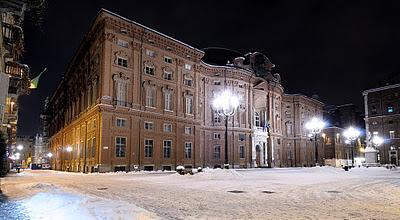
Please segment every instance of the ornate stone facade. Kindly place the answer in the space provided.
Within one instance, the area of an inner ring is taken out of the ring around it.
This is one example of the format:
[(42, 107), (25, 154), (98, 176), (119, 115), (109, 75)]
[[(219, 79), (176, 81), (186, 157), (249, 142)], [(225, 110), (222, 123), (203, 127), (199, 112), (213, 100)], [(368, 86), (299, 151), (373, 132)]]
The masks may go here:
[(271, 74), (274, 65), (261, 53), (251, 53), (231, 59), (228, 64), (216, 65), (201, 60), (207, 52), (202, 51), (108, 11), (101, 10), (70, 64), (63, 80), (50, 100), (50, 104), (52, 115), (49, 123), (50, 143), (54, 156), (52, 164), (54, 169), (76, 171), (97, 171), (101, 172), (138, 169), (150, 170), (161, 169), (168, 170), (180, 165), (187, 167), (222, 167), (224, 162), (224, 118), (219, 117), (211, 107), (214, 96), (226, 88), (239, 96), (241, 104), (234, 116), (229, 118), (228, 142), (229, 164), (233, 167), (301, 166), (313, 164), (312, 144), (307, 138), (302, 126), (305, 120), (312, 116), (322, 117), (322, 102), (300, 95), (286, 95), (282, 86), (279, 74)]

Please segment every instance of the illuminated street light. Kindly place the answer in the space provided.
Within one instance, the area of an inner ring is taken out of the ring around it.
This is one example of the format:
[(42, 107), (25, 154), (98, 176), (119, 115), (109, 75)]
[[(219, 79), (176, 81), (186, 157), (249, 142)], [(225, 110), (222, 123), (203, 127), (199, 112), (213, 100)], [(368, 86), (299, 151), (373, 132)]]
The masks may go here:
[(53, 155), (50, 151), (47, 155), (50, 159)]
[(18, 146), (17, 144), (17, 150), (21, 151), (23, 149), (23, 145), (19, 144)]
[(217, 113), (218, 115), (226, 117), (225, 118), (225, 162), (224, 166), (225, 168), (229, 168), (228, 154), (228, 124), (229, 116), (230, 116), (234, 115), (239, 105), (239, 98), (228, 90), (225, 90), (215, 98), (212, 104), (214, 109)]
[(317, 138), (318, 136), (324, 128), (326, 124), (325, 122), (318, 118), (314, 117), (312, 119), (305, 124), (305, 128), (310, 131), (310, 134), (308, 135), (310, 138), (314, 138), (315, 157), (315, 161), (316, 167), (318, 164), (318, 153)]
[[(345, 143), (351, 146), (352, 164), (353, 167), (354, 163), (354, 156), (355, 140), (359, 137), (361, 133), (358, 129), (351, 126), (350, 127), (346, 129), (343, 133), (344, 137), (346, 138)], [(347, 156), (347, 166), (348, 164), (350, 151), (349, 153), (348, 151)]]
[(69, 145), (66, 149), (67, 152), (72, 152), (72, 147), (70, 146)]
[(372, 145), (373, 143), (374, 147), (378, 147), (383, 144), (384, 140), (384, 139), (378, 136), (374, 136), (372, 139)]

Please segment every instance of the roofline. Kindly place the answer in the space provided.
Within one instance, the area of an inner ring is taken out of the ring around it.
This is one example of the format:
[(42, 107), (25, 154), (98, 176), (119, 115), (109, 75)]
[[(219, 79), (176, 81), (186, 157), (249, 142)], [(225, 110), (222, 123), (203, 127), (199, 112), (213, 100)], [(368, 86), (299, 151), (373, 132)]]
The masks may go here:
[(396, 84), (380, 87), (375, 88), (363, 91), (362, 94), (364, 96), (366, 96), (368, 93), (381, 91), (394, 88), (400, 87), (400, 83), (399, 83), (397, 84)]
[(286, 94), (286, 93), (283, 95), (290, 96), (297, 96), (305, 98), (310, 100), (313, 101), (317, 102), (323, 105), (324, 107), (325, 105), (323, 102), (313, 98), (305, 95), (303, 94), (298, 93), (294, 94)]
[(127, 18), (115, 13), (108, 10), (104, 8), (101, 8), (96, 18), (103, 12), (104, 12), (111, 15), (126, 21), (130, 23), (134, 24), (152, 32), (153, 32), (156, 34), (160, 35), (185, 46), (191, 49), (197, 50), (196, 51), (204, 54), (205, 52), (201, 50), (187, 44), (174, 38), (162, 33), (155, 30), (146, 26), (131, 20)]

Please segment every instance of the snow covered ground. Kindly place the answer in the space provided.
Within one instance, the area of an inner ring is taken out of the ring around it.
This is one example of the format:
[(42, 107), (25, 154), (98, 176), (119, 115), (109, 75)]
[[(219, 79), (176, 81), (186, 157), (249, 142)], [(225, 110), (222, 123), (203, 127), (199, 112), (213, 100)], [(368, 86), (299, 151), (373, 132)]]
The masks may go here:
[(0, 218), (13, 219), (186, 219), (400, 219), (400, 170), (388, 170), (384, 168), (355, 168), (347, 172), (341, 169), (325, 167), (318, 168), (289, 168), (233, 170), (210, 169), (198, 174), (181, 176), (173, 172), (164, 173), (158, 172), (91, 174), (70, 173), (51, 171), (27, 171), (9, 176), (2, 181), (2, 188), (8, 203), (14, 206), (11, 217), (9, 209), (3, 209), (0, 202)]

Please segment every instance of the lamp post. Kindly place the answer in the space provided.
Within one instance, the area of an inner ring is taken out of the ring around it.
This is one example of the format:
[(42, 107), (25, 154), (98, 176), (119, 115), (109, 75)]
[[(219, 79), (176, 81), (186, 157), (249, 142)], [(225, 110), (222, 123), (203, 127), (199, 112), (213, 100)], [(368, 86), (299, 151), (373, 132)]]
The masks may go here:
[(229, 168), (228, 154), (228, 123), (229, 117), (234, 115), (239, 105), (239, 100), (237, 96), (233, 94), (229, 90), (225, 90), (217, 96), (214, 100), (212, 104), (214, 109), (217, 113), (218, 115), (223, 116), (224, 116), (225, 120), (225, 157), (224, 166), (225, 168)]
[[(348, 140), (345, 141), (345, 143), (350, 145), (351, 146), (352, 164), (350, 165), (354, 166), (354, 155), (355, 141), (360, 135), (360, 131), (358, 129), (351, 126), (350, 127), (346, 129), (343, 133), (344, 137)], [(349, 154), (351, 152), (348, 152), (348, 156)], [(348, 164), (348, 159), (347, 161), (347, 166)]]
[(67, 146), (66, 151), (69, 152), (70, 156), (69, 154), (69, 163), (68, 172), (70, 168), (72, 163), (71, 162), (71, 157), (72, 147), (71, 146)]
[(51, 159), (53, 155), (50, 151), (47, 155), (47, 156), (49, 159), (49, 163), (50, 169), (52, 169), (51, 164), (51, 160), (53, 159)]
[(315, 156), (315, 163), (317, 167), (318, 165), (318, 150), (317, 141), (317, 137), (325, 126), (325, 122), (318, 118), (314, 117), (312, 119), (305, 124), (305, 128), (310, 131), (310, 135), (311, 139), (313, 136), (314, 140)]

